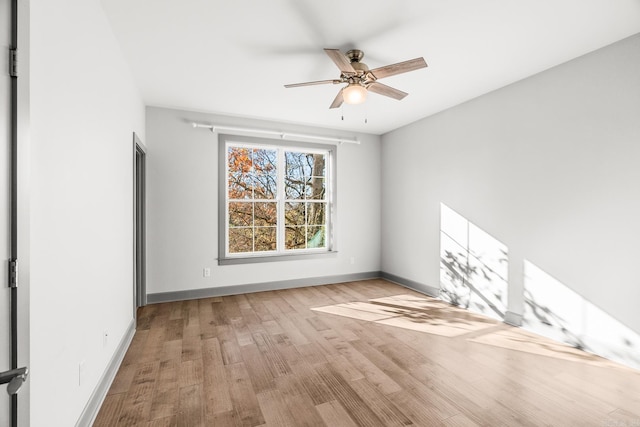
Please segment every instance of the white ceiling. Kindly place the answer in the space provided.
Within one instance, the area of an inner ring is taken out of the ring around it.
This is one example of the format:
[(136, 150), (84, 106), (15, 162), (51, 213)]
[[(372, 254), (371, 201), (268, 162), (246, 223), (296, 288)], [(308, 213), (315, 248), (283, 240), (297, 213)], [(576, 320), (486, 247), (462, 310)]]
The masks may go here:
[[(333, 0), (100, 0), (147, 105), (162, 106), (381, 134), (640, 32), (640, 0), (371, 0), (365, 1)], [(332, 110), (328, 108), (340, 87), (332, 85), (285, 89), (283, 84), (338, 78), (339, 72), (322, 48), (361, 49), (366, 53), (363, 61), (371, 68), (423, 56), (429, 68), (383, 79), (384, 83), (410, 93), (402, 102), (371, 93), (365, 104)]]

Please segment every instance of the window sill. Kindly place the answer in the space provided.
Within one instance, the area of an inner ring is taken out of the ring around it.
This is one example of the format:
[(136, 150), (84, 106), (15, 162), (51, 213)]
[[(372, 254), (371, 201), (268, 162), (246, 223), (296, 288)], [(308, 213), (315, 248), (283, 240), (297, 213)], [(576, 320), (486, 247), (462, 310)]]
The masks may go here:
[(274, 262), (298, 260), (306, 260), (328, 258), (332, 258), (337, 256), (338, 251), (329, 251), (325, 252), (318, 252), (298, 254), (283, 254), (264, 256), (229, 257), (225, 258), (218, 258), (218, 265), (235, 265), (257, 263)]

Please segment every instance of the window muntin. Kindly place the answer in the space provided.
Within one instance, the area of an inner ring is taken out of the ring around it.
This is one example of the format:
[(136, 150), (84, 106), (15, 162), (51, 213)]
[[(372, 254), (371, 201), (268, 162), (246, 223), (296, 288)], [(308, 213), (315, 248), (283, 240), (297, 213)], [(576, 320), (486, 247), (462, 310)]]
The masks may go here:
[(331, 208), (330, 191), (331, 179), (330, 170), (332, 155), (330, 149), (238, 142), (227, 140), (225, 144), (226, 165), (225, 176), (225, 258), (267, 256), (326, 252), (330, 251)]

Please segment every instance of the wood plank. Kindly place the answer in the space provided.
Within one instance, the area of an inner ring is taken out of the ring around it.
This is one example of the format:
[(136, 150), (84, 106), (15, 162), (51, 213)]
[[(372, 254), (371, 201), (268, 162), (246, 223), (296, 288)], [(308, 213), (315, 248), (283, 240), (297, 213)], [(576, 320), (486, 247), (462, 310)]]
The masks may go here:
[(394, 403), (394, 405), (405, 414), (416, 426), (434, 426), (439, 424), (443, 419), (442, 412), (438, 410), (427, 400), (417, 397), (414, 392), (407, 390), (403, 390), (386, 397)]
[(134, 425), (138, 423), (146, 423), (149, 419), (152, 401), (150, 398), (153, 392), (158, 374), (160, 362), (147, 362), (139, 365), (135, 374), (130, 388), (126, 394), (117, 423), (120, 425)]
[[(156, 304), (157, 310), (154, 316), (151, 321), (151, 328), (155, 328), (164, 327), (167, 323), (170, 317), (171, 311), (174, 303), (162, 303), (162, 304)], [(151, 306), (146, 306), (141, 309), (146, 310)]]
[(210, 298), (199, 300), (199, 323), (201, 338), (206, 339), (213, 338), (217, 336), (216, 329), (215, 316), (214, 318), (212, 303), (211, 299)]
[(299, 380), (301, 385), (302, 385), (314, 404), (319, 405), (334, 399), (334, 398), (327, 386), (312, 366), (304, 360), (301, 360), (297, 363), (291, 365), (293, 373)]
[(332, 400), (316, 406), (316, 408), (327, 427), (357, 427), (357, 425), (344, 408), (337, 400)]
[(350, 385), (368, 406), (382, 421), (384, 426), (406, 426), (414, 423), (401, 411), (377, 388), (370, 383), (364, 377), (362, 379), (351, 381)]
[(215, 414), (218, 414), (232, 411), (233, 407), (223, 359), (221, 347), (217, 338), (204, 340), (202, 345), (203, 349), (203, 368), (205, 373), (204, 380), (204, 393), (207, 419), (213, 419)]
[(196, 384), (194, 385), (180, 388), (179, 393), (179, 403), (177, 425), (180, 427), (205, 427), (204, 418), (202, 384)]
[(172, 304), (166, 304), (169, 308), (169, 320), (183, 320), (183, 311), (182, 307), (184, 303), (184, 301), (178, 301)]
[(351, 387), (347, 381), (329, 364), (315, 366), (317, 372), (332, 393), (358, 425), (367, 426), (375, 426), (384, 425), (378, 417)]
[(120, 367), (114, 379), (108, 392), (108, 394), (117, 394), (126, 393), (130, 388), (137, 370), (137, 366), (133, 364), (125, 364), (123, 363)]
[(381, 425), (534, 427), (540, 425), (640, 425), (640, 372), (633, 370), (530, 333), (460, 309), (383, 280), (374, 280), (151, 305), (138, 309), (138, 329), (93, 425), (100, 426), (151, 426), (208, 425), (223, 426), (326, 425), (330, 426)]
[(244, 362), (244, 365), (251, 379), (253, 390), (257, 393), (275, 389), (274, 377), (259, 349), (256, 344), (252, 344), (243, 347), (241, 355)]
[(182, 340), (182, 356), (181, 354), (182, 361), (186, 361), (198, 359), (202, 359), (201, 348), (201, 337), (199, 333), (195, 335), (184, 336)]
[(123, 359), (121, 366), (129, 366), (137, 364), (140, 358), (144, 357), (144, 351), (149, 334), (149, 330), (142, 330), (140, 331), (136, 331), (133, 338), (131, 343)]
[(296, 324), (292, 322), (290, 318), (283, 313), (278, 306), (278, 305), (271, 301), (264, 301), (264, 305), (272, 315), (275, 320), (290, 338), (292, 343), (297, 345), (301, 345), (309, 343), (309, 339), (303, 334), (301, 332)]
[(324, 424), (316, 409), (314, 403), (308, 394), (306, 389), (295, 375), (287, 375), (276, 378), (277, 388), (284, 400), (286, 407), (291, 409), (291, 415), (295, 426), (317, 426)]
[(257, 394), (257, 397), (261, 410), (268, 425), (285, 427), (290, 426), (292, 427), (296, 425), (295, 421), (290, 412), (286, 402), (278, 390), (266, 390)]
[(228, 325), (229, 321), (225, 315), (223, 308), (223, 304), (222, 300), (214, 302), (211, 303), (212, 309), (213, 318), (212, 319), (213, 325), (217, 326)]
[(154, 420), (169, 417), (177, 412), (177, 402), (176, 397), (178, 394), (178, 389), (179, 361), (176, 359), (160, 362), (157, 383), (154, 392), (150, 412), (149, 419)]
[(160, 361), (175, 360), (177, 361), (181, 359), (182, 355), (182, 340), (174, 340), (170, 341), (164, 341), (161, 352), (159, 358)]
[(279, 376), (287, 375), (291, 373), (291, 369), (286, 360), (280, 353), (276, 344), (272, 339), (271, 336), (265, 333), (254, 333), (252, 335), (253, 339), (262, 355), (273, 377), (275, 378)]
[(446, 427), (478, 427), (479, 425), (472, 421), (468, 418), (462, 414), (457, 414), (443, 421), (439, 426)]
[(152, 420), (147, 423), (147, 427), (176, 427), (178, 426), (177, 419), (177, 415), (173, 415), (168, 417)]
[[(341, 347), (340, 354), (342, 355), (375, 386), (384, 394), (390, 394), (398, 392), (402, 389), (399, 384), (383, 371), (374, 363), (369, 359), (366, 353), (368, 347), (360, 346), (358, 350), (353, 346), (360, 341), (352, 341), (350, 342), (344, 342), (348, 345)], [(366, 352), (361, 354), (361, 351)]]
[(152, 328), (149, 330), (149, 334), (144, 347), (141, 354), (135, 363), (143, 363), (155, 361), (159, 360), (162, 353), (166, 332), (165, 328)]
[(323, 331), (331, 329), (322, 319), (317, 316), (314, 316), (306, 318), (306, 321), (310, 323), (313, 328), (317, 331)]
[(251, 345), (255, 343), (253, 339), (252, 332), (246, 324), (241, 316), (231, 319), (230, 323), (235, 334), (238, 345), (241, 347), (248, 345)]
[(199, 300), (189, 300), (184, 302), (182, 307), (183, 311), (182, 317), (184, 320), (184, 326), (185, 330), (197, 330), (199, 335), (200, 324), (199, 313)]
[(137, 309), (136, 324), (136, 330), (139, 331), (151, 329), (150, 328), (153, 320), (158, 312), (159, 305), (150, 305), (145, 307), (140, 307)]
[(224, 318), (225, 318), (228, 324), (235, 319), (241, 318), (241, 312), (238, 303), (235, 298), (235, 296), (223, 296), (222, 299), (222, 305), (221, 305)]
[(243, 362), (225, 366), (227, 374), (227, 382), (230, 387), (231, 398), (234, 408), (238, 415), (243, 426), (255, 426), (266, 422), (260, 408), (257, 398), (252, 386), (251, 380)]
[(169, 341), (174, 340), (180, 340), (183, 338), (184, 324), (183, 319), (171, 319), (167, 322), (166, 327), (165, 340)]
[(242, 427), (243, 425), (238, 414), (235, 410), (219, 413), (212, 415), (208, 415), (206, 421), (208, 426), (234, 427)]
[(239, 346), (237, 342), (236, 336), (231, 326), (227, 325), (217, 326), (217, 334), (221, 347), (222, 354), (225, 365), (229, 365), (242, 362), (242, 358)]
[(179, 387), (181, 388), (194, 385), (203, 383), (204, 379), (203, 378), (203, 363), (202, 359), (192, 360), (184, 361), (179, 364), (179, 378), (178, 376)]
[(125, 397), (125, 393), (112, 394), (106, 396), (96, 417), (96, 422), (92, 425), (95, 427), (110, 427), (116, 425), (119, 418), (120, 413)]
[(257, 315), (261, 322), (272, 321), (274, 320), (272, 315), (269, 311), (265, 306), (263, 302), (259, 297), (258, 294), (247, 294), (246, 296), (249, 303), (253, 311)]

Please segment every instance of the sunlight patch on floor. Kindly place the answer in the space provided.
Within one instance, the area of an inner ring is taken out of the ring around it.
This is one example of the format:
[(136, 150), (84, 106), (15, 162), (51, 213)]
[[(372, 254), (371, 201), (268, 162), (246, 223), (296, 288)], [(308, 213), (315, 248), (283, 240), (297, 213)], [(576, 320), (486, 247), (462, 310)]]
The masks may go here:
[(398, 295), (389, 297), (372, 299), (367, 302), (352, 302), (312, 308), (313, 311), (331, 314), (417, 331), (438, 335), (451, 337), (483, 329), (498, 324), (497, 321), (457, 309), (447, 304), (434, 299), (422, 298), (410, 295)]
[[(453, 338), (468, 334), (467, 339), (471, 342), (570, 361), (577, 361), (602, 366), (626, 368), (614, 362), (570, 346), (519, 328), (511, 327), (493, 319), (464, 310), (433, 298), (404, 294), (372, 299), (365, 302), (358, 301), (311, 308), (315, 312), (330, 314), (424, 333)], [(500, 325), (505, 327), (496, 329)]]

